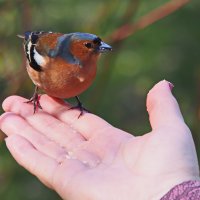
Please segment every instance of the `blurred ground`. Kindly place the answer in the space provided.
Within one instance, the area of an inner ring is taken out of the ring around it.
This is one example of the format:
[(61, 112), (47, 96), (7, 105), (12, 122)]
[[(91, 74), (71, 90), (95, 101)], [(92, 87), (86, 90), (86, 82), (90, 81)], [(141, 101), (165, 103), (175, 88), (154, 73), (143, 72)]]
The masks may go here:
[[(41, 30), (61, 32), (89, 32), (98, 35), (108, 43), (112, 43), (114, 49), (112, 53), (108, 55), (103, 55), (100, 61), (96, 80), (92, 87), (80, 96), (85, 106), (108, 121), (115, 126), (137, 135), (141, 135), (151, 130), (148, 121), (148, 117), (145, 106), (146, 95), (149, 89), (159, 80), (166, 79), (172, 82), (175, 86), (173, 93), (177, 98), (186, 122), (192, 131), (199, 156), (200, 156), (200, 140), (199, 136), (200, 126), (200, 30), (199, 22), (200, 16), (200, 2), (194, 1), (179, 9), (177, 11), (145, 28), (136, 32), (127, 38), (119, 42), (112, 41), (111, 34), (120, 26), (127, 23), (132, 23), (138, 20), (144, 15), (160, 6), (165, 4), (168, 0), (126, 0), (122, 1), (118, 0), (112, 1), (103, 0), (99, 1), (87, 0), (83, 1), (79, 0), (51, 0), (47, 1), (43, 0), (0, 0), (0, 103), (8, 96), (15, 94), (22, 95), (28, 98), (32, 95), (33, 89), (33, 84), (29, 79), (25, 69), (22, 45), (22, 41), (15, 36), (27, 30)], [(1, 134), (0, 157), (0, 198), (3, 200), (13, 200), (24, 199), (28, 200), (41, 199), (56, 200), (60, 199), (56, 194), (43, 186), (38, 180), (16, 164), (7, 151), (3, 139), (3, 134)]]

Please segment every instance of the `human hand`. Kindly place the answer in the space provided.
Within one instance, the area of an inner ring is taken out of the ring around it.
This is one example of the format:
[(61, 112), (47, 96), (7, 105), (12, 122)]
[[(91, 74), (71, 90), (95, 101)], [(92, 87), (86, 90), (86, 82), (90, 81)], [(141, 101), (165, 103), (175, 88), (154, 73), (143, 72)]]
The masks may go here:
[(25, 98), (15, 96), (9, 97), (4, 101), (3, 106), (6, 113), (1, 116), (0, 122), (0, 126), (7, 136), (6, 140), (6, 144), (10, 152), (17, 162), (37, 177), (47, 186), (55, 190), (63, 199), (74, 200), (82, 200), (86, 199), (99, 200), (126, 200), (130, 199), (145, 200), (156, 200), (160, 198), (174, 186), (184, 181), (199, 179), (199, 171), (196, 153), (192, 137), (190, 131), (184, 122), (177, 103), (171, 92), (168, 81), (161, 81), (150, 91), (147, 97), (147, 108), (149, 115), (152, 131), (142, 136), (135, 137), (123, 131), (112, 126), (102, 119), (90, 113), (86, 113), (78, 119), (79, 110), (68, 110), (69, 105), (60, 100), (54, 99), (46, 95), (42, 96), (40, 102), (43, 109), (33, 115), (32, 110), (32, 104), (24, 104)]

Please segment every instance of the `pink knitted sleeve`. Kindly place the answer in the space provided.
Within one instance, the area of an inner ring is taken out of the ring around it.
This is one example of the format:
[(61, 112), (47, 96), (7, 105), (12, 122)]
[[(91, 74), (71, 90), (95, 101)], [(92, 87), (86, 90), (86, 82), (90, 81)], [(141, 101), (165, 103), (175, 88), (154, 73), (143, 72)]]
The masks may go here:
[(184, 182), (178, 185), (177, 185), (171, 189), (168, 193), (161, 198), (161, 200), (200, 200), (200, 181), (186, 181), (188, 182)]

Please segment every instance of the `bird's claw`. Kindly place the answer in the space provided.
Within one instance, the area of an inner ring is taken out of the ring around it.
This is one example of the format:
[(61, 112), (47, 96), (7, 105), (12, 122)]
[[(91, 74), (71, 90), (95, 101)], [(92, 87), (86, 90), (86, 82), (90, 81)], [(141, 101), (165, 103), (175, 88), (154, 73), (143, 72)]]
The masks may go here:
[(78, 97), (76, 97), (76, 99), (78, 103), (76, 106), (72, 106), (72, 107), (68, 109), (70, 110), (75, 109), (79, 109), (80, 111), (80, 113), (78, 117), (79, 119), (84, 113), (84, 111), (90, 113), (92, 113), (90, 111), (83, 107), (83, 106)]
[(42, 105), (41, 107), (39, 100), (40, 100), (40, 95), (38, 95), (37, 90), (38, 90), (37, 86), (33, 95), (30, 100), (29, 100), (24, 103), (33, 103), (34, 109), (34, 113), (37, 111), (35, 110), (42, 109)]
[(90, 111), (85, 108), (81, 105), (77, 104), (79, 105), (74, 106), (68, 109), (70, 110), (75, 109), (79, 109), (80, 111), (80, 113), (78, 117), (79, 119), (84, 113), (84, 111), (90, 113)]

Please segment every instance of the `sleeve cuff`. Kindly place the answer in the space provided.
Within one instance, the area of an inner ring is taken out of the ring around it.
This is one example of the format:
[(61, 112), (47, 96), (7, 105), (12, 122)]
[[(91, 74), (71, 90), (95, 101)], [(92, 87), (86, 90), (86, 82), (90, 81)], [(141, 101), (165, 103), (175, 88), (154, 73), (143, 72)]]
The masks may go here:
[(160, 200), (200, 200), (200, 181), (196, 181), (198, 180), (194, 181), (187, 181), (173, 187), (168, 193), (163, 196)]

